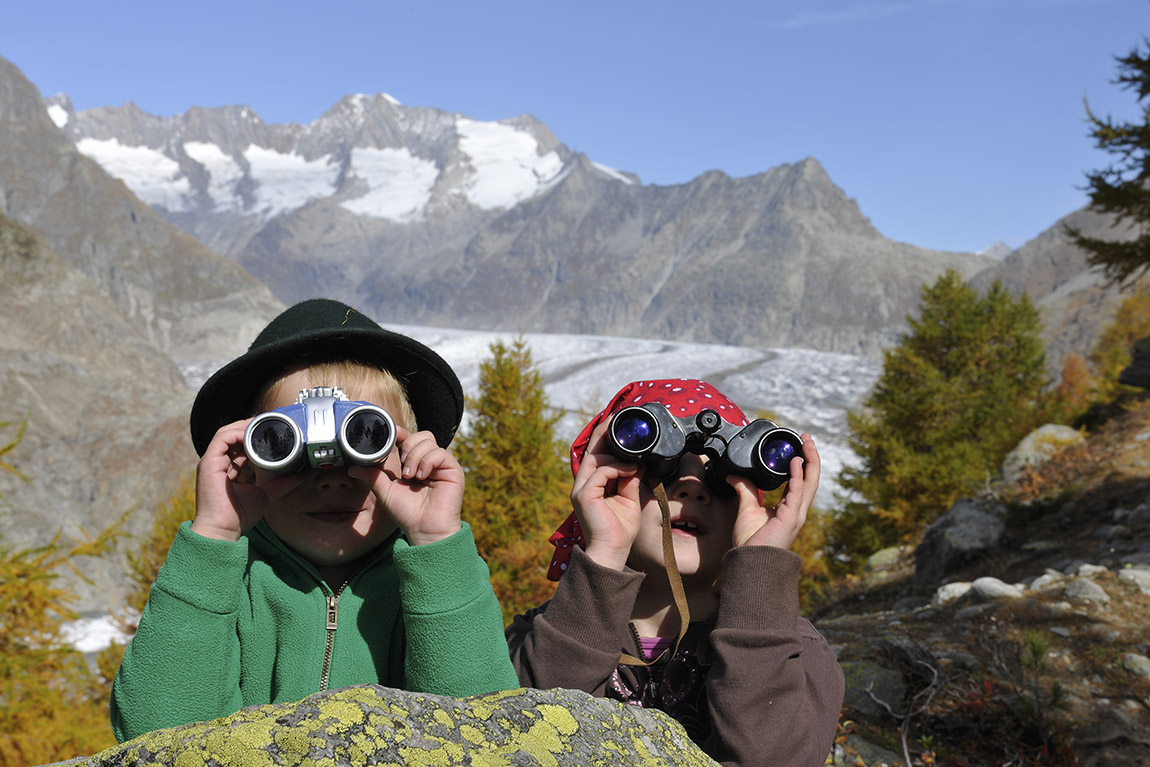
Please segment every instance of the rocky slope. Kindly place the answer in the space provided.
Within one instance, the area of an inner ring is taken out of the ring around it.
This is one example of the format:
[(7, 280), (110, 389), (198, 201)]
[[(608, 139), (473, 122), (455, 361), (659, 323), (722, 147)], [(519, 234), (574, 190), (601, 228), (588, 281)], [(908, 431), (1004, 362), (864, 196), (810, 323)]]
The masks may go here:
[[(1016, 483), (995, 487), (976, 503), (982, 516), (963, 534), (961, 521), (931, 544), (929, 531), (917, 552), (892, 550), (873, 557), (868, 577), (821, 608), (814, 622), (837, 648), (848, 677), (848, 694), (839, 746), (839, 764), (905, 764), (898, 727), (903, 724), (914, 764), (981, 765), (1087, 765), (1129, 767), (1150, 765), (1150, 504), (1150, 400), (1143, 399), (1077, 446), (1064, 448), (1045, 464), (1024, 470)], [(948, 562), (940, 580), (921, 577), (941, 561)]]
[(1118, 287), (1105, 285), (1098, 272), (1088, 267), (1085, 253), (1072, 244), (1064, 232), (1064, 226), (1075, 226), (1088, 236), (1104, 239), (1133, 239), (1137, 232), (1127, 223), (1116, 225), (1113, 218), (1082, 209), (1067, 216), (997, 264), (988, 267), (973, 277), (970, 283), (982, 291), (996, 279), (1015, 294), (1025, 291), (1034, 299), (1043, 319), (1043, 338), (1052, 368), (1057, 372), (1063, 359), (1072, 352), (1087, 357), (1099, 333), (1111, 320), (1115, 309), (1127, 293)]
[(67, 141), (49, 118), (38, 91), (14, 65), (0, 58), (0, 212), (32, 228), (45, 243), (107, 295), (156, 346), (178, 360), (229, 356), (242, 348), (281, 306), (268, 290), (231, 260), (220, 257), (191, 236), (164, 221), (126, 187)]
[[(195, 459), (186, 424), (192, 395), (175, 365), (94, 282), (52, 251), (28, 228), (0, 215), (0, 405), (0, 444), (9, 444), (27, 426), (17, 446), (3, 458), (27, 479), (0, 470), (0, 544), (17, 548), (45, 544), (58, 533), (66, 540), (80, 540), (86, 531), (94, 534), (127, 513), (124, 532), (141, 535), (149, 529), (152, 510), (174, 490), (176, 479), (194, 466)], [(79, 609), (103, 612), (121, 606), (124, 584), (121, 558), (111, 557), (83, 564), (88, 583), (67, 572), (60, 574), (80, 595)]]
[[(18, 446), (5, 456), (28, 480), (0, 471), (0, 534), (4, 546), (41, 546), (60, 532), (66, 541), (100, 529), (128, 512), (124, 530), (129, 534), (145, 532), (155, 506), (170, 495), (195, 463), (186, 424), (192, 395), (172, 361), (230, 357), (241, 352), (264, 324), (283, 307), (270, 291), (234, 262), (212, 252), (194, 238), (169, 223), (65, 139), (49, 118), (37, 89), (14, 66), (0, 58), (0, 423), (0, 444), (8, 444), (26, 427)], [(120, 559), (84, 564), (91, 584), (66, 571), (62, 576), (80, 595), (79, 610), (102, 613), (121, 604), (124, 585)]]

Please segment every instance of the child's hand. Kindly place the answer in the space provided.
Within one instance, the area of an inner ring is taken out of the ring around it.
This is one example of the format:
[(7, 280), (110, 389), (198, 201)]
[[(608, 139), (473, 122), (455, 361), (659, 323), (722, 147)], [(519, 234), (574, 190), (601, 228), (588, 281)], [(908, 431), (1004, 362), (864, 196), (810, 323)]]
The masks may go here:
[(270, 504), (303, 481), (300, 474), (271, 478), (258, 485), (243, 448), (243, 437), (249, 418), (221, 427), (210, 442), (197, 466), (196, 485), (196, 513), (190, 529), (202, 536), (222, 540), (237, 541), (241, 534), (257, 524)]
[(785, 495), (775, 509), (767, 509), (760, 505), (751, 482), (741, 477), (730, 477), (739, 499), (739, 509), (733, 533), (733, 546), (766, 545), (789, 549), (794, 542), (803, 526), (817, 490), (820, 473), (820, 459), (812, 437), (805, 432), (802, 436), (803, 444), (803, 459), (793, 458), (790, 465), (790, 477)]
[(446, 449), (439, 447), (432, 432), (422, 431), (412, 434), (397, 425), (396, 432), (401, 467), (399, 477), (377, 466), (354, 466), (348, 468), (348, 475), (368, 483), (384, 508), (403, 531), (411, 545), (422, 545), (444, 539), (459, 531), (464, 482), (464, 473), (459, 463)]
[(622, 571), (639, 530), (642, 507), (640, 497), (642, 466), (617, 459), (608, 449), (605, 436), (608, 425), (605, 421), (593, 430), (586, 452), (576, 474), (570, 498), (586, 542), (585, 553), (599, 565)]

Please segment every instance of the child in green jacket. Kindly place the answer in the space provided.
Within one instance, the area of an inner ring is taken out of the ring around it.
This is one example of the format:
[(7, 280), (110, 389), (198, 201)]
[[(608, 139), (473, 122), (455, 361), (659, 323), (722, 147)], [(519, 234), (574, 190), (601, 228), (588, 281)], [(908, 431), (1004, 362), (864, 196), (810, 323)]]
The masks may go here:
[[(468, 526), (459, 519), (465, 474), (446, 449), (463, 417), (463, 395), (457, 376), (435, 352), (412, 339), (384, 329), (350, 307), (324, 298), (291, 306), (264, 329), (245, 354), (215, 373), (200, 390), (191, 413), (192, 439), (198, 454), (195, 519), (181, 527), (159, 574), (112, 688), (111, 717), (116, 737), (123, 741), (153, 730), (230, 715), (244, 706), (298, 700), (321, 690), (365, 683), (458, 697), (519, 687), (503, 638), (501, 612)], [(377, 404), (394, 419), (396, 444), (380, 465), (348, 465), (278, 474), (255, 467), (244, 452), (244, 430), (253, 415), (293, 404), (300, 392), (318, 387), (340, 387), (349, 400)]]

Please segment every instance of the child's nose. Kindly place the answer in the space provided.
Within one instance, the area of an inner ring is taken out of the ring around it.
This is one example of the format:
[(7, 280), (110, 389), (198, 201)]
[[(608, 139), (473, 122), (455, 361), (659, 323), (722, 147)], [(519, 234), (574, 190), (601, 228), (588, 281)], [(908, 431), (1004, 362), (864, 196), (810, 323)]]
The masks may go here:
[(682, 502), (693, 501), (699, 504), (708, 504), (712, 497), (711, 492), (705, 480), (705, 459), (693, 454), (685, 454), (680, 460), (676, 485), (671, 494), (672, 497)]
[(349, 489), (353, 487), (354, 483), (343, 468), (333, 468), (329, 469), (319, 469), (314, 472), (315, 476), (314, 481), (316, 487), (321, 490), (344, 489)]

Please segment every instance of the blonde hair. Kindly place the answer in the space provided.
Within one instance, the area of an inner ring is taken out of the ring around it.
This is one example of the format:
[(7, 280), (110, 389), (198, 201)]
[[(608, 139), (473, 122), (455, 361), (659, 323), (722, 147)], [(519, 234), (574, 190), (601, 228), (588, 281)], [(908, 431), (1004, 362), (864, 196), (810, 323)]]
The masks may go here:
[(418, 431), (418, 423), (407, 396), (403, 382), (389, 371), (359, 362), (347, 360), (305, 364), (286, 370), (263, 387), (256, 398), (256, 413), (267, 411), (280, 391), (287, 376), (306, 370), (315, 386), (328, 386), (342, 388), (349, 398), (366, 400), (385, 408), (398, 425), (412, 432)]

